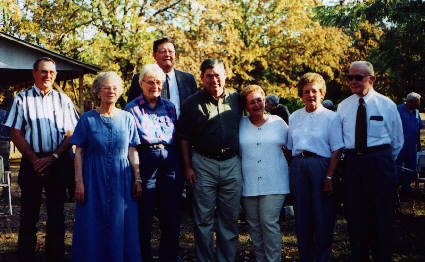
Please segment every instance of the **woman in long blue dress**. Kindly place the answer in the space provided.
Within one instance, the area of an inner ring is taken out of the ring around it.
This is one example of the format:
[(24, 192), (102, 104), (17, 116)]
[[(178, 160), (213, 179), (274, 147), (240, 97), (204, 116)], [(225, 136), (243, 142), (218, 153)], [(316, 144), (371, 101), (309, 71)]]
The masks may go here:
[(116, 108), (115, 104), (122, 92), (122, 80), (116, 73), (111, 72), (100, 73), (94, 82), (92, 91), (100, 100), (100, 108), (84, 113), (81, 117), (75, 129), (70, 143), (77, 146), (74, 163), (76, 187), (75, 192), (76, 206), (72, 253), (72, 260), (76, 262), (88, 261), (117, 262), (141, 261), (141, 257), (138, 222), (138, 209), (136, 197), (140, 196), (141, 190), (138, 153), (135, 147), (140, 143), (133, 116), (127, 112)]

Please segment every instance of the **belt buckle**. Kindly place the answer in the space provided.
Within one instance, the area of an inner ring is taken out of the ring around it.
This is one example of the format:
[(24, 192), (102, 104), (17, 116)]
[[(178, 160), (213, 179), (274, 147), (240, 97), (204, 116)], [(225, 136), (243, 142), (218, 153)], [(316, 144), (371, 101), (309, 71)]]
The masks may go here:
[(159, 149), (164, 149), (165, 148), (164, 144), (156, 144), (155, 143), (154, 148)]
[(304, 150), (300, 152), (302, 153), (300, 154), (302, 157), (306, 157), (305, 152)]

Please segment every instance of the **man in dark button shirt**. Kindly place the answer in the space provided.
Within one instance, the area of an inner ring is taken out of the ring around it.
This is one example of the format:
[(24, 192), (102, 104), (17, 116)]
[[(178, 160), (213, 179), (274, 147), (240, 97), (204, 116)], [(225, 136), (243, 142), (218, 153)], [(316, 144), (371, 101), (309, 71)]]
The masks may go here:
[(278, 104), (278, 97), (273, 94), (271, 94), (266, 97), (266, 101), (265, 106), (267, 111), (272, 115), (276, 115), (280, 117), (288, 124), (289, 112), (286, 106)]
[[(201, 66), (201, 78), (204, 88), (188, 98), (183, 105), (177, 127), (177, 134), (181, 141), (183, 162), (186, 178), (189, 184), (193, 186), (193, 209), (195, 225), (195, 252), (198, 261), (214, 261), (213, 246), (214, 211), (217, 206), (217, 261), (235, 261), (238, 236), (237, 222), (239, 211), (241, 188), (241, 166), (238, 154), (238, 131), (240, 118), (242, 113), (239, 94), (225, 89), (226, 72), (223, 62), (217, 59), (205, 59)], [(192, 156), (189, 155), (192, 149)]]

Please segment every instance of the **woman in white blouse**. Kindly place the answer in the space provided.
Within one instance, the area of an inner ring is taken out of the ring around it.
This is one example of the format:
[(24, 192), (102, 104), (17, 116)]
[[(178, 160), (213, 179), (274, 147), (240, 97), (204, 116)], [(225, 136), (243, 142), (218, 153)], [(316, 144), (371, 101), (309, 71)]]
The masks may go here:
[(321, 75), (314, 73), (307, 73), (302, 76), (298, 86), (298, 94), (303, 100), (305, 107), (294, 112), (289, 119), (288, 149), (292, 150), (292, 159), (290, 171), (292, 188), (295, 198), (295, 207), (296, 223), (300, 261), (317, 261), (321, 262), (327, 261), (331, 253), (332, 237), (335, 219), (335, 204), (332, 189), (332, 177), (343, 147), (342, 126), (340, 117), (335, 113), (323, 107), (322, 102), (326, 92), (325, 81)]
[(246, 219), (250, 227), (251, 238), (254, 244), (256, 259), (258, 262), (267, 261), (281, 261), (281, 247), (282, 243), (279, 222), (279, 217), (286, 194), (290, 192), (289, 188), (288, 165), (286, 160), (282, 151), (282, 146), (286, 146), (288, 127), (284, 121), (278, 116), (264, 114), (265, 102), (265, 95), (261, 87), (254, 85), (250, 85), (245, 88), (241, 94), (245, 109), (250, 115), (242, 118), (240, 124), (239, 137), (240, 149), (242, 164), (242, 177), (243, 181), (242, 200), (246, 215)]

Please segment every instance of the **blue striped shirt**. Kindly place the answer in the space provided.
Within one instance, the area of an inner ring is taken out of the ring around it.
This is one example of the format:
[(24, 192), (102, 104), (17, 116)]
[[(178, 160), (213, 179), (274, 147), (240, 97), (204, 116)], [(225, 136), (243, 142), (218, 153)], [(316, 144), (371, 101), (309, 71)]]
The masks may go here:
[(125, 110), (131, 113), (135, 117), (136, 127), (142, 144), (163, 144), (172, 145), (174, 144), (175, 128), (175, 124), (177, 117), (175, 107), (173, 103), (159, 97), (158, 101), (154, 109), (144, 99), (142, 94), (126, 105)]
[(78, 121), (78, 115), (70, 98), (64, 94), (53, 89), (44, 96), (39, 89), (34, 84), (33, 88), (19, 92), (15, 97), (4, 125), (15, 129), (20, 130), (27, 143), (31, 146), (35, 153), (49, 153), (54, 151), (64, 139), (66, 132), (74, 129)]

